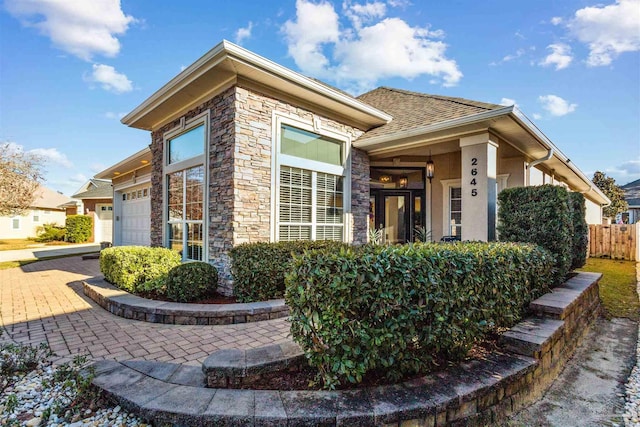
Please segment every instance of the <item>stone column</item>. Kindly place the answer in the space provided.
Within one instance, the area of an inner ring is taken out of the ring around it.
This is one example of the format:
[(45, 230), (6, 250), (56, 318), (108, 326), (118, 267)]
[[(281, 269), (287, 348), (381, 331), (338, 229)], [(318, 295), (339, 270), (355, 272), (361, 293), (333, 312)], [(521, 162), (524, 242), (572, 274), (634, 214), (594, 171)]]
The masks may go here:
[(460, 138), (461, 156), (462, 198), (462, 240), (490, 241), (495, 240), (496, 216), (496, 202), (497, 191), (496, 187), (497, 153), (498, 144), (491, 140), (491, 135), (486, 133), (478, 135)]

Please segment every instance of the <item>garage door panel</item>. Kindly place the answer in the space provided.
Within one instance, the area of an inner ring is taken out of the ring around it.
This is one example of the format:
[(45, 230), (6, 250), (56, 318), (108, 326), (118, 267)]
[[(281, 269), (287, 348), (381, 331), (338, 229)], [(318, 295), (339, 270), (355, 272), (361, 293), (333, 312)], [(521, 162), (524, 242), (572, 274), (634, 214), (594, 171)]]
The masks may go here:
[(150, 197), (123, 200), (122, 205), (122, 222), (121, 237), (122, 245), (139, 245), (146, 246), (150, 245)]

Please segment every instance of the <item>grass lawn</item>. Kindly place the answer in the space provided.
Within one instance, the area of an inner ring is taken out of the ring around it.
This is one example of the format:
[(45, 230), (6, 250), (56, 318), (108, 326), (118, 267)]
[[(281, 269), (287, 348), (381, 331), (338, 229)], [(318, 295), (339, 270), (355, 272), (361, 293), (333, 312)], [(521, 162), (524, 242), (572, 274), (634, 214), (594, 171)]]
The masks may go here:
[(25, 239), (0, 239), (0, 251), (12, 250), (16, 250), (27, 249), (31, 247), (37, 247), (37, 245), (54, 246), (59, 246), (68, 245), (71, 243), (59, 241), (55, 241), (46, 243), (39, 243), (33, 240)]
[(604, 273), (599, 285), (600, 297), (606, 313), (607, 317), (622, 317), (634, 320), (640, 319), (640, 305), (636, 288), (636, 280), (635, 261), (626, 261), (598, 258), (589, 258), (585, 266), (579, 271)]

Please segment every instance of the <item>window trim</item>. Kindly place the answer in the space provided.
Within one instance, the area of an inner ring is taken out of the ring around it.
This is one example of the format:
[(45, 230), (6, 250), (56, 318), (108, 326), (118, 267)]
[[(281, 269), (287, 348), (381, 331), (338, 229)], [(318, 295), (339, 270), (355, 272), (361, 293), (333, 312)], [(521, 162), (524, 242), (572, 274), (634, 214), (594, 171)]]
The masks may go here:
[[(332, 129), (325, 129), (322, 125), (320, 119), (314, 115), (312, 119), (305, 120), (299, 117), (285, 114), (274, 111), (272, 115), (272, 150), (271, 173), (271, 202), (270, 225), (271, 242), (279, 242), (279, 227), (280, 223), (279, 216), (280, 166), (286, 166), (340, 176), (343, 178), (343, 242), (350, 242), (352, 239), (351, 226), (351, 135)], [(281, 153), (282, 124), (294, 127), (342, 142), (343, 165), (339, 166), (312, 160), (305, 159)], [(312, 199), (314, 208), (312, 222), (312, 238), (315, 238), (317, 224), (315, 216), (315, 207), (316, 201)], [(313, 173), (312, 178), (313, 195), (317, 194), (316, 183), (317, 174)]]
[[(209, 262), (209, 238), (208, 234), (209, 224), (208, 214), (209, 204), (209, 186), (210, 174), (208, 161), (210, 138), (210, 111), (206, 111), (188, 120), (181, 119), (180, 124), (176, 127), (166, 132), (163, 136), (163, 159), (162, 182), (162, 243), (163, 247), (169, 247), (168, 234), (168, 215), (167, 178), (169, 174), (202, 165), (204, 170), (203, 195), (203, 217), (202, 221), (203, 229), (203, 257), (202, 261)], [(169, 140), (178, 136), (200, 125), (204, 125), (204, 145), (202, 154), (194, 157), (170, 164), (168, 162), (169, 158), (168, 145)], [(187, 260), (183, 252), (183, 262)]]
[[(448, 236), (451, 230), (450, 225), (450, 220), (451, 214), (450, 207), (451, 203), (450, 192), (451, 188), (455, 188), (462, 187), (462, 179), (448, 179), (446, 180), (442, 180), (440, 181), (443, 187), (443, 198), (442, 196), (443, 204), (443, 215), (442, 222), (443, 226), (442, 231), (443, 236)], [(462, 229), (465, 225), (461, 224), (461, 235), (462, 233)], [(461, 213), (464, 207), (461, 203)]]
[[(16, 216), (11, 218), (12, 223), (11, 225), (11, 229), (14, 230), (21, 230), (22, 226), (21, 228), (22, 223), (21, 218), (18, 216)], [(15, 222), (13, 221), (17, 221), (18, 226), (16, 227), (14, 226)]]

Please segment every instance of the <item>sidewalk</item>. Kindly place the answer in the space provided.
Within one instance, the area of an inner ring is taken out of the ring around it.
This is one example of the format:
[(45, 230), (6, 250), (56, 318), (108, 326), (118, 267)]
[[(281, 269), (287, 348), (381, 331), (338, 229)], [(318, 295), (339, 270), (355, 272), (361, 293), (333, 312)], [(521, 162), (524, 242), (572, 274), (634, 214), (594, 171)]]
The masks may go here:
[(79, 244), (63, 246), (47, 246), (18, 250), (0, 251), (0, 262), (13, 261), (17, 261), (33, 259), (37, 259), (56, 256), (78, 254), (92, 252), (98, 252), (100, 249), (100, 243), (86, 243), (84, 244)]

